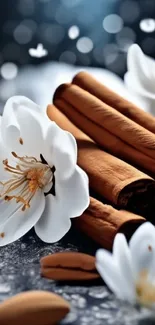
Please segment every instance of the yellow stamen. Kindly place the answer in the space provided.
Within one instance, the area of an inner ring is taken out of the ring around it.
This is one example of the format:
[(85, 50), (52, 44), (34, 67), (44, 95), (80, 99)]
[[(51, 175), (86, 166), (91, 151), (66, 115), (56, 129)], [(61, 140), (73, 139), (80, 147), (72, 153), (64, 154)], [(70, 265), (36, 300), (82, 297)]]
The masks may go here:
[(0, 185), (3, 185), (0, 193), (0, 197), (4, 199), (4, 200), (8, 202), (13, 199), (15, 199), (17, 203), (23, 203), (22, 211), (30, 207), (30, 202), (34, 196), (37, 191), (44, 188), (47, 184), (52, 183), (53, 175), (51, 169), (47, 164), (43, 164), (41, 161), (37, 161), (37, 159), (33, 157), (29, 157), (25, 156), (20, 158), (15, 152), (12, 152), (12, 156), (18, 160), (18, 164), (14, 167), (8, 164), (8, 159), (5, 159), (3, 162), (5, 170), (11, 174), (12, 174), (12, 178), (11, 178), (5, 182), (0, 182)]
[(146, 306), (150, 306), (155, 303), (155, 285), (154, 285), (150, 282), (149, 282), (148, 278), (148, 274), (147, 270), (143, 270), (140, 274), (136, 286), (137, 299), (141, 304)]

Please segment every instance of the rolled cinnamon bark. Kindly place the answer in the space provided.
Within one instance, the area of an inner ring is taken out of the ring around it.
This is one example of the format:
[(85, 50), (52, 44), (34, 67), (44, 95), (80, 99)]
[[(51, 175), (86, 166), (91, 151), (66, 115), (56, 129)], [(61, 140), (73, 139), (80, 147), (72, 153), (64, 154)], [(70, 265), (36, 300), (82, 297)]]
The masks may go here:
[(142, 127), (119, 112), (113, 109), (109, 106), (94, 96), (90, 94), (86, 91), (75, 85), (71, 84), (63, 84), (57, 88), (54, 97), (54, 104), (58, 98), (63, 99), (70, 104), (80, 113), (84, 115), (87, 119), (91, 121), (98, 126), (105, 129), (125, 142), (134, 147), (139, 151), (142, 152), (150, 157), (155, 158), (155, 135), (151, 132)]
[(149, 173), (149, 175), (154, 176), (155, 174), (155, 160), (152, 158), (147, 156), (143, 153), (134, 148), (123, 141), (105, 129), (98, 126), (94, 123), (86, 118), (83, 114), (79, 113), (73, 106), (69, 104), (63, 99), (56, 98), (55, 101), (56, 106), (61, 108), (61, 110), (70, 120), (75, 125), (89, 136), (98, 144), (104, 148), (105, 150), (119, 158), (124, 160), (136, 167), (140, 167), (143, 172)]
[(122, 210), (115, 210), (112, 206), (104, 204), (101, 202), (93, 198), (90, 198), (90, 204), (87, 210), (78, 218), (74, 218), (72, 221), (75, 226), (86, 234), (103, 247), (109, 250), (111, 250), (113, 243), (114, 238), (117, 233), (120, 232), (125, 234), (127, 238), (131, 238), (130, 237), (139, 225), (146, 221), (145, 219), (135, 214)]
[(113, 91), (108, 88), (104, 85), (99, 82), (89, 74), (87, 72), (81, 71), (83, 72), (78, 73), (73, 79), (72, 83), (77, 85), (83, 89), (87, 90), (87, 91), (101, 100), (124, 115), (130, 119), (134, 121), (148, 130), (154, 133), (155, 133), (155, 118), (150, 114), (137, 107), (136, 105), (130, 102)]
[(58, 109), (53, 105), (49, 105), (47, 109), (47, 113), (50, 119), (56, 122), (61, 128), (70, 132), (76, 138), (78, 147), (78, 164), (85, 170), (89, 177), (90, 185), (95, 191), (114, 204), (130, 210), (144, 216), (148, 213), (148, 208), (152, 210), (153, 208), (155, 193), (155, 183), (153, 179), (147, 175), (141, 172), (132, 166), (102, 150), (85, 134), (80, 130), (60, 111), (61, 107)]

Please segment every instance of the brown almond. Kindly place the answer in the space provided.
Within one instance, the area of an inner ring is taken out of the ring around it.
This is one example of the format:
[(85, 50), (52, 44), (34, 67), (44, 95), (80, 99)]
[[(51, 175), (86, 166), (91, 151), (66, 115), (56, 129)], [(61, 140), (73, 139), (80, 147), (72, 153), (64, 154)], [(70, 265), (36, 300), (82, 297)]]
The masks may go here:
[(27, 292), (21, 293), (8, 299), (0, 304), (0, 324), (3, 325), (18, 325), (16, 324), (23, 325), (51, 325), (56, 324), (66, 316), (70, 309), (69, 303), (59, 296), (53, 293), (48, 292), (44, 291), (31, 291)]
[(73, 252), (61, 252), (63, 253), (58, 253), (49, 255), (44, 257), (40, 259), (41, 267), (41, 272), (42, 276), (55, 280), (60, 281), (68, 280), (72, 281), (74, 280), (78, 281), (87, 280), (92, 280), (96, 279), (100, 277), (96, 269), (95, 264), (95, 257), (83, 253)]

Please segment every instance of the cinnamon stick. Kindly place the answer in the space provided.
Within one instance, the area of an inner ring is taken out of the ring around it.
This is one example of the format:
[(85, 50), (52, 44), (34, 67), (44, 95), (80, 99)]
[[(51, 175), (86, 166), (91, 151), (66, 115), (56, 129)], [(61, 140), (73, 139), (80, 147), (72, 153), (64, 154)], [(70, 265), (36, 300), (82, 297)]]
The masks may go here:
[(123, 141), (105, 129), (98, 126), (76, 110), (73, 106), (69, 104), (63, 99), (55, 98), (55, 103), (57, 107), (61, 107), (61, 111), (80, 129), (93, 139), (96, 143), (103, 147), (105, 150), (119, 158), (124, 160), (136, 167), (140, 167), (141, 170), (147, 173), (149, 172), (149, 175), (154, 176), (155, 172), (155, 160), (152, 158), (147, 156), (143, 153), (134, 148)]
[(155, 183), (153, 179), (132, 166), (102, 150), (85, 134), (80, 130), (60, 111), (61, 107), (58, 109), (53, 105), (49, 105), (47, 109), (47, 113), (50, 119), (54, 121), (62, 128), (72, 133), (77, 140), (78, 150), (78, 164), (85, 170), (89, 177), (90, 185), (94, 190), (112, 203), (135, 212), (136, 213), (145, 216), (148, 212), (148, 207), (152, 211), (154, 202), (155, 190)]
[(116, 93), (112, 90), (108, 88), (104, 85), (99, 82), (93, 77), (85, 71), (81, 71), (83, 72), (78, 73), (73, 79), (72, 83), (77, 85), (83, 89), (84, 89), (101, 100), (102, 101), (121, 113), (138, 124), (142, 126), (148, 130), (154, 133), (155, 133), (155, 118), (150, 114), (137, 107), (136, 105), (130, 102)]
[(109, 106), (94, 96), (90, 94), (86, 91), (75, 85), (71, 84), (63, 84), (57, 88), (54, 97), (54, 104), (57, 98), (61, 98), (70, 104), (79, 112), (84, 115), (87, 119), (91, 121), (97, 125), (107, 130), (111, 133), (138, 150), (139, 151), (150, 157), (155, 158), (155, 135), (151, 132), (142, 127), (119, 112), (113, 109)]
[(143, 223), (145, 219), (135, 214), (128, 212), (130, 211), (118, 210), (115, 209), (111, 206), (103, 203), (93, 198), (90, 198), (90, 204), (87, 210), (78, 218), (74, 218), (72, 222), (78, 229), (82, 231), (103, 247), (109, 250), (112, 248), (113, 242), (115, 235), (119, 232), (123, 233), (129, 238), (139, 225)]

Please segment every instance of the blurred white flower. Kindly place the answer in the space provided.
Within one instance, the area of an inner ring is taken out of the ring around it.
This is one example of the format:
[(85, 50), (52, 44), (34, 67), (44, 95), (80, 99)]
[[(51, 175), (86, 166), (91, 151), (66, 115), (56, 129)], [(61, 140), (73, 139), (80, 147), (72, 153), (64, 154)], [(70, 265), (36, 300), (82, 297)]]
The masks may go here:
[(67, 233), (71, 225), (70, 218), (80, 216), (89, 204), (89, 199), (88, 178), (85, 172), (77, 166), (77, 146), (74, 137), (69, 133), (63, 130), (47, 117), (46, 110), (43, 110), (33, 102), (25, 97), (17, 96), (9, 99), (5, 106), (3, 115), (0, 119), (0, 246), (8, 244), (16, 240), (22, 236), (34, 226), (37, 234), (43, 241), (51, 243), (59, 240)]
[(46, 56), (47, 56), (48, 53), (47, 49), (46, 49), (42, 46), (44, 45), (40, 43), (40, 44), (37, 45), (36, 49), (34, 48), (30, 48), (29, 51), (30, 56), (34, 57), (39, 58)]
[(125, 84), (128, 89), (130, 93), (134, 95), (141, 100), (143, 109), (155, 115), (155, 60), (145, 55), (137, 44), (132, 44), (128, 51), (127, 60), (127, 66), (128, 70), (124, 77)]
[(99, 249), (96, 254), (96, 267), (101, 276), (110, 289), (112, 290), (119, 299), (122, 299), (134, 304), (139, 303), (148, 307), (155, 307), (155, 227), (151, 223), (147, 222), (138, 228), (132, 237), (128, 246), (125, 236), (122, 234), (117, 234), (114, 241), (113, 248), (113, 253), (108, 252), (104, 249)]

